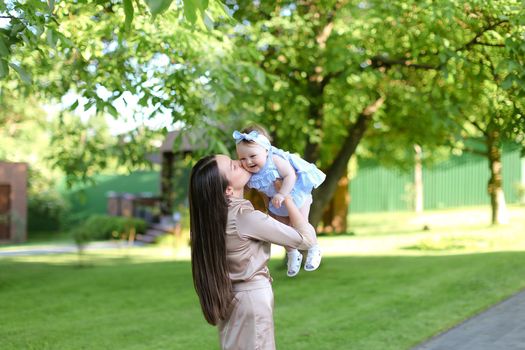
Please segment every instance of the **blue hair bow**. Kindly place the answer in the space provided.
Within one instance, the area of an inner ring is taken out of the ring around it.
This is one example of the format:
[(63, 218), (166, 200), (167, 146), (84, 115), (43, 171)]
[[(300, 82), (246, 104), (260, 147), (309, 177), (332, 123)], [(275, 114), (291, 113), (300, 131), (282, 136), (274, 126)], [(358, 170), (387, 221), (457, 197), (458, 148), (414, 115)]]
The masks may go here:
[(251, 141), (255, 141), (259, 134), (258, 132), (254, 130), (247, 134), (246, 133), (242, 133), (236, 130), (233, 133), (233, 137), (235, 140), (236, 144), (242, 141), (243, 140)]
[(244, 140), (251, 141), (252, 141), (258, 144), (267, 150), (271, 149), (271, 144), (267, 137), (261, 134), (260, 134), (255, 130), (254, 130), (247, 134), (246, 133), (242, 133), (236, 130), (235, 130), (232, 135), (236, 143), (237, 144)]

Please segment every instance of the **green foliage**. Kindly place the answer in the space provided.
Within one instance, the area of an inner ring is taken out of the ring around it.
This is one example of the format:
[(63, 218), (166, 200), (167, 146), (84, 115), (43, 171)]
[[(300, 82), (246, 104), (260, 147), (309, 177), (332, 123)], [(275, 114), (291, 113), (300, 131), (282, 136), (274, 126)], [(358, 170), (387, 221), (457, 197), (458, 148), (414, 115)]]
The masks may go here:
[(82, 246), (91, 241), (97, 240), (120, 239), (127, 239), (132, 231), (139, 233), (145, 232), (146, 228), (146, 221), (137, 218), (119, 217), (104, 215), (93, 215), (72, 230), (72, 235), (77, 245)]
[(64, 225), (70, 212), (70, 205), (61, 194), (55, 191), (49, 191), (45, 192), (36, 192), (29, 195), (28, 202), (28, 228), (29, 234), (36, 231), (57, 231), (64, 227)]
[(139, 128), (128, 133), (116, 136), (110, 134), (107, 122), (101, 114), (90, 118), (84, 122), (79, 118), (68, 113), (62, 113), (54, 122), (49, 133), (51, 137), (47, 158), (54, 167), (62, 170), (66, 177), (66, 186), (71, 187), (77, 183), (88, 183), (93, 181), (95, 175), (110, 169), (127, 168), (128, 170), (153, 166), (148, 162), (147, 155), (157, 150), (154, 144), (156, 134), (145, 128)]
[[(152, 15), (155, 16), (166, 11), (170, 6), (172, 2), (172, 0), (145, 0), (146, 4), (147, 4)], [(194, 18), (190, 18), (190, 22), (194, 23), (195, 19)]]
[[(100, 11), (118, 17), (124, 15), (124, 25), (122, 29), (130, 31), (136, 13), (143, 14), (146, 6), (153, 18), (167, 10), (172, 4), (174, 0), (146, 0), (142, 1), (122, 0), (122, 2), (106, 1), (83, 1), (73, 4), (43, 0), (12, 1), (0, 0), (0, 15), (7, 24), (0, 28), (0, 80), (7, 78), (11, 67), (18, 74), (18, 78), (26, 85), (33, 83), (31, 74), (26, 71), (17, 53), (20, 48), (37, 49), (38, 51), (34, 57), (39, 55), (43, 58), (49, 54), (53, 57), (56, 53), (56, 49), (76, 50), (74, 43), (68, 38), (69, 32), (62, 25), (64, 10), (66, 16), (73, 17), (78, 16), (78, 6), (96, 8)], [(211, 13), (227, 16), (223, 5), (217, 0), (187, 0), (180, 2), (176, 2), (176, 12), (180, 13), (191, 25), (198, 24), (202, 27), (211, 22)]]
[[(65, 94), (70, 97), (60, 102), (65, 110), (56, 121), (52, 131), (51, 159), (54, 167), (67, 173), (69, 185), (89, 179), (116, 159), (131, 170), (147, 164), (146, 155), (152, 152), (175, 121), (191, 122), (205, 115), (205, 91), (200, 79), (205, 65), (199, 60), (213, 40), (209, 33), (198, 31), (181, 21), (181, 3), (152, 20), (150, 12), (155, 15), (171, 5), (171, 1), (148, 1), (149, 8), (141, 1), (112, 2), (87, 0), (80, 3), (57, 2), (41, 19), (39, 36), (31, 32), (31, 40), (7, 45), (9, 55), (6, 59), (22, 67), (32, 78), (32, 84), (24, 84), (20, 78), (11, 74), (0, 82), (0, 89), (34, 95), (55, 105)], [(19, 17), (28, 24), (39, 5), (49, 6), (44, 1), (32, 0), (25, 5), (16, 3), (0, 7), (7, 17)], [(109, 135), (102, 122), (102, 114), (121, 119), (134, 120), (138, 126), (134, 131), (123, 130), (119, 136)], [(197, 19), (214, 14), (219, 18), (222, 7), (215, 1), (190, 1), (185, 7), (197, 14)], [(5, 28), (15, 39), (26, 34), (13, 32), (17, 18), (10, 18)], [(163, 119), (160, 125), (152, 128), (145, 126), (147, 118)], [(90, 120), (79, 120), (78, 115), (73, 116), (68, 112), (81, 113), (89, 111)], [(211, 142), (215, 148), (224, 147), (223, 143)], [(128, 115), (123, 115), (122, 106), (127, 106)], [(34, 9), (29, 3), (39, 3)], [(5, 45), (0, 48), (6, 54)]]
[[(144, 120), (161, 116), (165, 123), (156, 129), (161, 136), (175, 124), (186, 129), (206, 129), (209, 145), (207, 152), (225, 152), (232, 148), (231, 129), (255, 120), (268, 126), (279, 147), (303, 154), (326, 169), (330, 168), (366, 107), (381, 98), (386, 102), (373, 114), (358, 152), (388, 163), (408, 167), (413, 161), (412, 147), (415, 142), (422, 146), (428, 161), (442, 157), (443, 151), (433, 152), (440, 146), (457, 146), (466, 133), (476, 133), (475, 128), (466, 125), (466, 118), (499, 114), (496, 124), (509, 125), (510, 137), (517, 137), (525, 124), (521, 111), (521, 122), (516, 123), (516, 113), (523, 110), (522, 89), (524, 73), (523, 6), (518, 0), (492, 2), (475, 0), (465, 1), (357, 1), (287, 2), (239, 1), (234, 5), (236, 22), (222, 21), (219, 2), (158, 0), (113, 2), (85, 0), (79, 3), (61, 2), (52, 4), (33, 0), (8, 6), (3, 1), (1, 11), (21, 14), (37, 24), (28, 41), (19, 40), (27, 30), (16, 26), (17, 20), (13, 19), (2, 34), (3, 62), (17, 64), (32, 78), (32, 85), (23, 84), (22, 74), (7, 76), (10, 89), (35, 93), (55, 100), (69, 93), (79, 97), (69, 109), (123, 117), (119, 106), (126, 105), (133, 109), (133, 118)], [(121, 137), (126, 147), (109, 147), (105, 137), (85, 136), (74, 128), (87, 128), (78, 121), (54, 139), (64, 141), (64, 152), (54, 152), (55, 165), (71, 174), (71, 181), (86, 180), (103, 167), (105, 151), (133, 166), (142, 160), (151, 139), (159, 136), (143, 128)], [(190, 22), (209, 24), (205, 32), (181, 23), (182, 10)], [(38, 8), (47, 15), (32, 18)]]
[[(53, 209), (49, 214), (50, 218), (46, 216), (45, 202), (49, 199), (51, 207), (63, 208), (66, 206), (63, 199), (59, 198), (59, 195), (53, 192), (56, 182), (62, 176), (59, 171), (54, 170), (47, 159), (52, 152), (50, 141), (50, 130), (46, 121), (46, 113), (41, 107), (41, 101), (33, 96), (25, 97), (16, 89), (11, 89), (12, 84), (7, 84), (4, 88), (0, 88), (0, 160), (15, 162), (28, 162), (28, 168), (29, 230), (44, 228), (49, 226), (47, 222), (49, 218), (51, 227), (57, 227), (62, 215), (57, 213)], [(33, 211), (37, 215), (32, 215)]]
[[(386, 98), (383, 109), (376, 113), (360, 150), (369, 152), (371, 157), (393, 163), (413, 163), (412, 145), (416, 143), (432, 150), (441, 145), (448, 145), (459, 137), (464, 123), (457, 123), (456, 117), (464, 116), (485, 92), (479, 87), (495, 80), (487, 71), (513, 52), (515, 61), (523, 63), (525, 46), (518, 48), (509, 44), (523, 41), (523, 8), (520, 1), (487, 2), (377, 1), (338, 3), (331, 0), (318, 5), (296, 4), (251, 3), (244, 1), (235, 15), (239, 22), (246, 20), (250, 23), (232, 31), (236, 46), (231, 62), (234, 67), (249, 66), (263, 68), (268, 82), (262, 89), (256, 84), (244, 84), (241, 89), (251, 88), (247, 94), (256, 94), (249, 105), (260, 121), (268, 125), (280, 145), (303, 153), (308, 144), (317, 145), (322, 164), (330, 164), (360, 112), (379, 95)], [(500, 84), (509, 75), (524, 71), (523, 64), (502, 65)], [(426, 152), (425, 157), (431, 161), (434, 152)], [(234, 106), (246, 107), (237, 101)], [(243, 92), (233, 94), (244, 98)]]
[(134, 9), (133, 5), (132, 0), (123, 0), (123, 3), (125, 15), (125, 26), (126, 30), (130, 29), (134, 14)]

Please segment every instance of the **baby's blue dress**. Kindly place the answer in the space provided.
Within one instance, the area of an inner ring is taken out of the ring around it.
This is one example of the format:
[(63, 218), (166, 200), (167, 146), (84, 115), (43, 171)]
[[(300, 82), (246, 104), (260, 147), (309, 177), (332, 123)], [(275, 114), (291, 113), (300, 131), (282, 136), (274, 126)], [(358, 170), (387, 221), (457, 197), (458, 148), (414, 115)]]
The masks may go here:
[[(310, 197), (313, 189), (318, 187), (325, 179), (326, 175), (313, 164), (306, 161), (298, 156), (272, 146), (268, 153), (266, 162), (263, 168), (258, 172), (252, 175), (248, 183), (248, 187), (253, 188), (264, 193), (271, 199), (277, 192), (274, 186), (274, 182), (281, 177), (273, 160), (272, 156), (277, 155), (290, 163), (295, 170), (297, 178), (294, 186), (290, 194), (291, 194), (295, 204), (298, 208), (302, 207), (306, 199)], [(283, 204), (280, 208), (275, 208), (270, 201), (269, 206), (269, 210), (276, 215), (286, 217), (288, 216), (288, 212)]]

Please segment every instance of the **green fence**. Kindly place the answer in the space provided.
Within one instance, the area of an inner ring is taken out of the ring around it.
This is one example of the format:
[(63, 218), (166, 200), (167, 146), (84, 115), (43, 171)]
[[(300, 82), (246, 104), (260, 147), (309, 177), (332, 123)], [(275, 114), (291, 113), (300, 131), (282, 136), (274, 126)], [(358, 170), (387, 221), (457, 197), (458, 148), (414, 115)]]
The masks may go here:
[[(489, 204), (486, 186), (489, 178), (488, 161), (480, 156), (466, 154), (460, 157), (454, 156), (448, 160), (432, 167), (423, 167), (424, 209), (430, 209)], [(413, 194), (413, 174), (383, 167), (371, 161), (360, 161), (356, 175), (350, 182), (350, 212), (400, 211), (411, 210)], [(82, 217), (97, 213), (105, 213), (107, 209), (107, 193), (111, 191), (137, 194), (146, 192), (159, 195), (159, 171), (143, 171), (125, 175), (101, 175), (96, 177), (96, 185), (68, 192), (72, 207), (73, 214)], [(506, 147), (503, 156), (503, 185), (507, 203), (516, 203), (520, 201), (518, 185), (525, 177), (525, 161), (520, 158), (520, 149)], [(175, 207), (186, 201), (189, 169), (185, 169), (174, 179), (175, 199)]]
[[(479, 156), (468, 154), (460, 156), (452, 156), (449, 160), (433, 166), (423, 168), (423, 185), (424, 209), (430, 209), (489, 204), (490, 200), (487, 191), (487, 183), (490, 176), (487, 159)], [(396, 211), (411, 210), (413, 199), (413, 174), (383, 167), (369, 160), (359, 162), (357, 173), (350, 182), (350, 193), (351, 197), (350, 212)], [(519, 187), (525, 177), (523, 161), (520, 157), (520, 148), (510, 146), (505, 148), (502, 156), (503, 170), (503, 187), (507, 203), (516, 203), (520, 201)]]

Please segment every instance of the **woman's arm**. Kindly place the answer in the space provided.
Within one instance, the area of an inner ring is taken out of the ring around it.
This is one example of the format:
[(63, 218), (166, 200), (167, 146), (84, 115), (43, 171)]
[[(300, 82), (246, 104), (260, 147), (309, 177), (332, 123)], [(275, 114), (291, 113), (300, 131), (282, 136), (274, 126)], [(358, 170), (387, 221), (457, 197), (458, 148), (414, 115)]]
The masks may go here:
[(275, 208), (280, 208), (282, 204), (286, 195), (290, 194), (295, 184), (297, 177), (295, 170), (288, 161), (276, 155), (273, 155), (273, 160), (282, 179), (282, 183), (281, 187), (279, 191), (272, 199), (272, 203)]
[(246, 211), (238, 217), (237, 225), (240, 235), (253, 239), (270, 242), (279, 245), (305, 250), (310, 248), (316, 244), (316, 237), (314, 228), (303, 218), (290, 196), (287, 196), (284, 203), (290, 215), (290, 220), (292, 227), (284, 224), (266, 214), (256, 210), (250, 211)]

